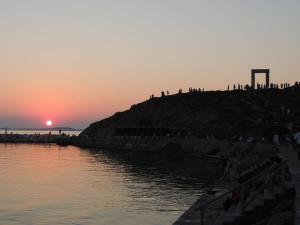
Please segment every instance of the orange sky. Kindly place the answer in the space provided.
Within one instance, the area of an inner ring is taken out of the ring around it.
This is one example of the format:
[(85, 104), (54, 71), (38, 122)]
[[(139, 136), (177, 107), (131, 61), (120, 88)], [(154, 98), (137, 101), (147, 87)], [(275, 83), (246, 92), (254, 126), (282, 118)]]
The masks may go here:
[(210, 89), (226, 89), (228, 84), (241, 83), (249, 83), (251, 68), (271, 68), (271, 82), (293, 82), (298, 80), (300, 51), (299, 46), (300, 33), (299, 20), (300, 2), (295, 0), (281, 1), (267, 0), (263, 2), (256, 0), (237, 1), (233, 0), (224, 1), (210, 0), (196, 1), (192, 0), (182, 1), (113, 0), (109, 1), (80, 0), (42, 1), (33, 0), (23, 1), (18, 0), (10, 1), (1, 2), (0, 15), (1, 36), (0, 41), (0, 81), (1, 87), (0, 104), (0, 127), (42, 127), (47, 119), (53, 120), (55, 126), (68, 126), (84, 128), (90, 123), (120, 111), (127, 109), (133, 104), (145, 100), (152, 94), (158, 96), (163, 89), (175, 94), (179, 88), (186, 90), (190, 87)]

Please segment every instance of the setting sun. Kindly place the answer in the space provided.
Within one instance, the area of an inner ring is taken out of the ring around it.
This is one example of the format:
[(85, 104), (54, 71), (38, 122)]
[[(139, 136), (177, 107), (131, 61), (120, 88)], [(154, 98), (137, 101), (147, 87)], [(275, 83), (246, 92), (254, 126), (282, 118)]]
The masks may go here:
[(49, 121), (46, 121), (46, 125), (49, 126), (51, 126), (53, 124), (51, 120), (47, 120)]

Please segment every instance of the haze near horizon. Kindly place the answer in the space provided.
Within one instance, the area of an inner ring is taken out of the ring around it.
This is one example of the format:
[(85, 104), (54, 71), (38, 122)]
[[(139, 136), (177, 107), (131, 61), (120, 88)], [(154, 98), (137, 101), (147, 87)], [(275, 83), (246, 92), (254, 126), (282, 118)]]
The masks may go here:
[(1, 91), (0, 127), (43, 127), (46, 120), (52, 120), (54, 126), (67, 126), (84, 129), (88, 124), (129, 108), (133, 104), (146, 100), (152, 94), (159, 96), (161, 91), (168, 91), (172, 94), (177, 93), (179, 88), (185, 91), (190, 87), (209, 89), (226, 89), (228, 85), (250, 83), (250, 69), (255, 68), (271, 68), (271, 81), (276, 83), (285, 82), (293, 83), (298, 80), (300, 51), (300, 29), (298, 23), (300, 19), (300, 2), (295, 0), (281, 1), (268, 0), (264, 1), (252, 0), (239, 1), (195, 0), (178, 1), (170, 0), (125, 0), (96, 1), (92, 0), (52, 0), (38, 1), (2, 0), (0, 4), (0, 24), (2, 31), (0, 38), (0, 74)]

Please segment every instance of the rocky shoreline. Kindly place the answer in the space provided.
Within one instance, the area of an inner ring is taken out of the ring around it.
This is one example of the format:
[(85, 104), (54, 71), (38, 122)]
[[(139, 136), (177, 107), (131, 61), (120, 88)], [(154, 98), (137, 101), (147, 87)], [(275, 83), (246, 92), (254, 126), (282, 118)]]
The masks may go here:
[[(281, 146), (279, 150), (270, 145), (269, 151), (257, 153), (261, 160), (255, 159), (249, 154), (243, 156), (245, 160), (250, 161), (247, 165), (238, 160), (242, 154), (236, 157), (230, 157), (234, 164), (231, 168), (232, 174), (227, 174), (221, 182), (216, 185), (213, 189), (203, 196), (190, 207), (173, 225), (191, 225), (195, 224), (224, 225), (294, 225), (295, 210), (296, 188), (292, 182), (293, 178), (289, 170), (290, 157), (285, 154), (293, 151), (289, 145)], [(258, 150), (256, 146), (252, 146), (251, 151)], [(252, 163), (254, 159), (256, 163)], [(239, 193), (238, 195), (233, 193)]]

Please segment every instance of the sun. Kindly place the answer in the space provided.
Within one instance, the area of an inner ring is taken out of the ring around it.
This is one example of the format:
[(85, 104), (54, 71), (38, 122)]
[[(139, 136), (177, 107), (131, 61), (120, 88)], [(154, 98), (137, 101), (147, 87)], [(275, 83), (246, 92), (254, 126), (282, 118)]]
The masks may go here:
[(52, 126), (53, 122), (51, 120), (47, 120), (46, 123), (47, 126)]

